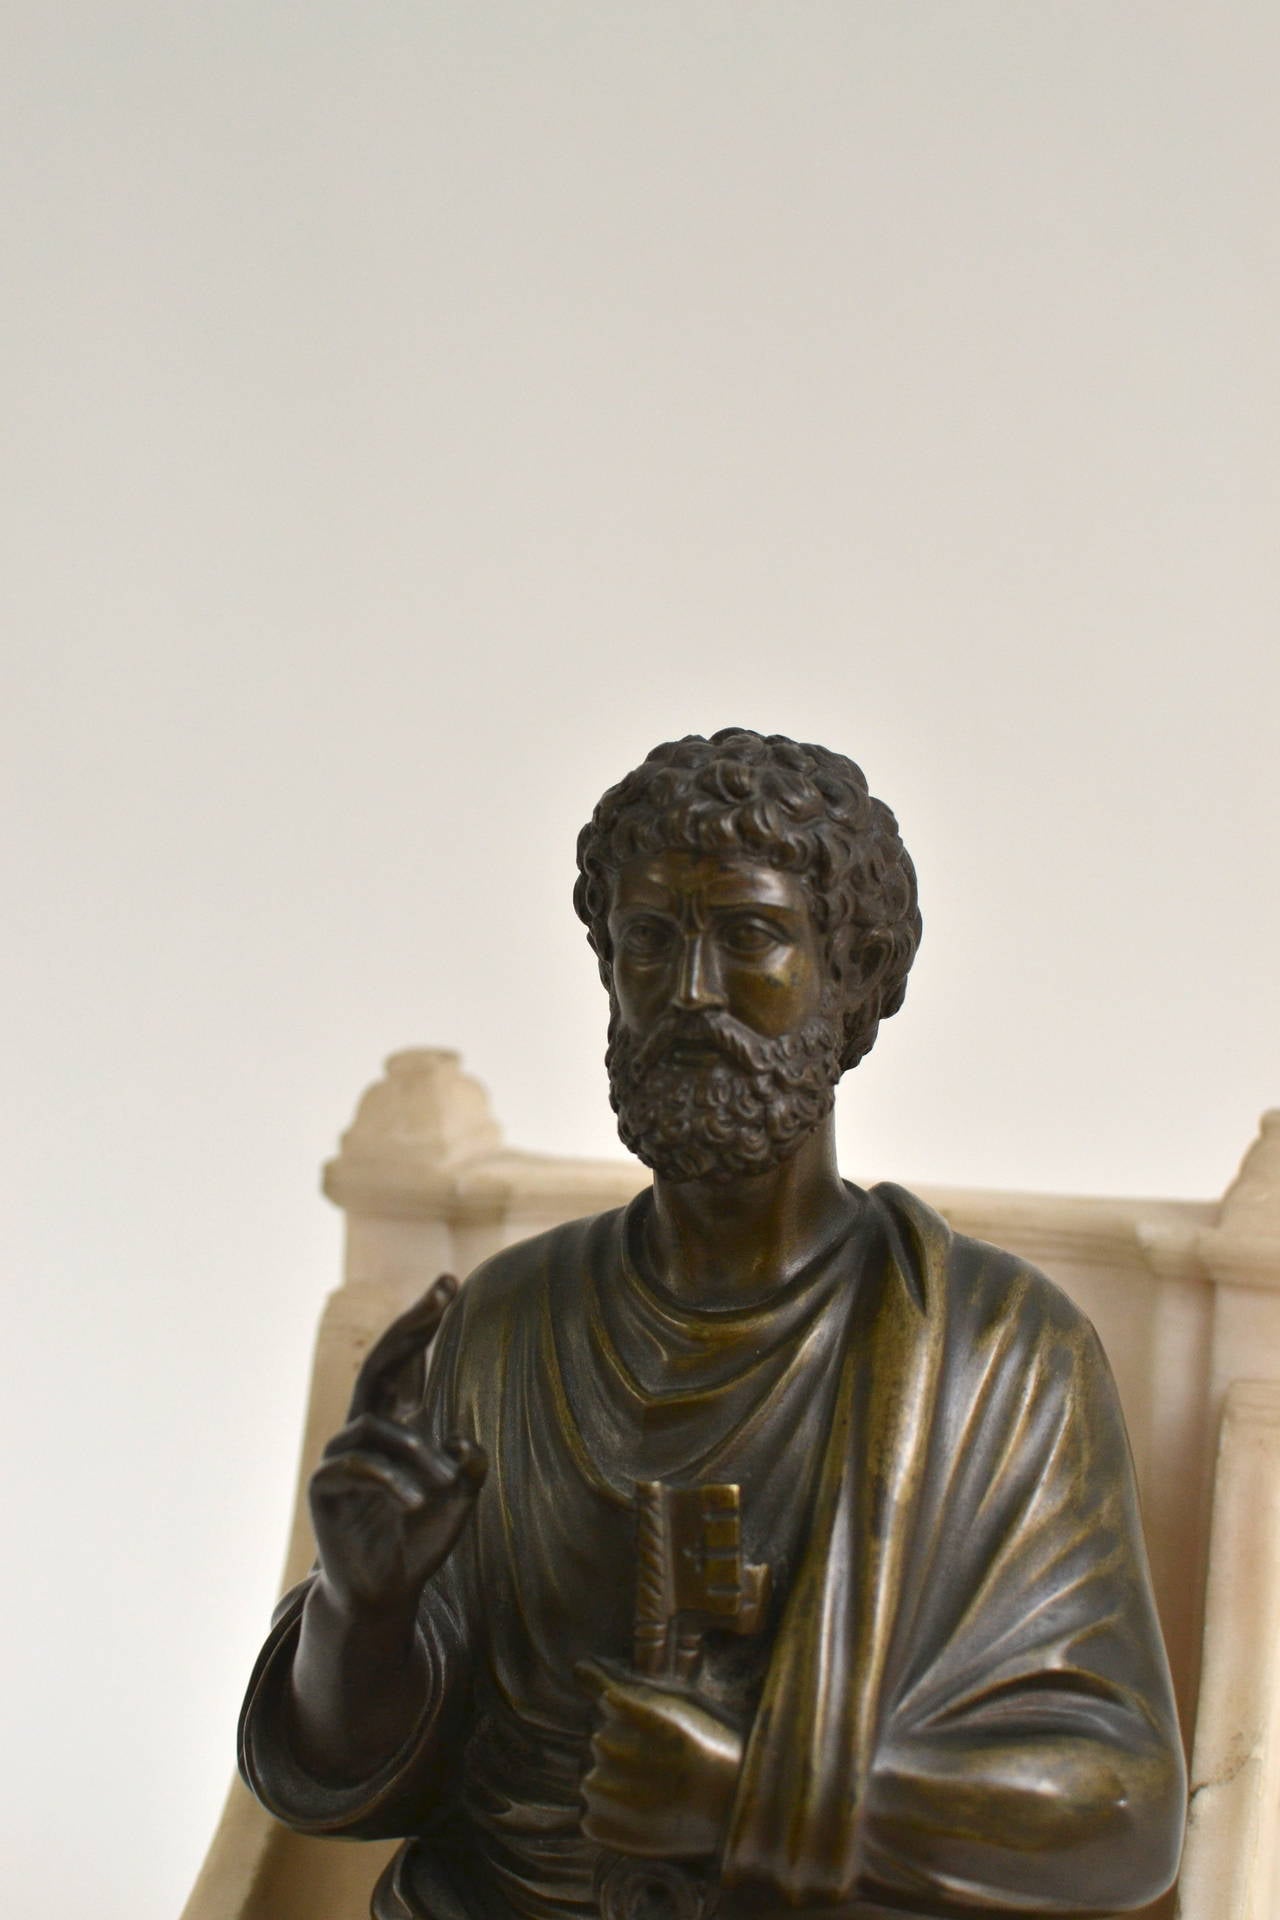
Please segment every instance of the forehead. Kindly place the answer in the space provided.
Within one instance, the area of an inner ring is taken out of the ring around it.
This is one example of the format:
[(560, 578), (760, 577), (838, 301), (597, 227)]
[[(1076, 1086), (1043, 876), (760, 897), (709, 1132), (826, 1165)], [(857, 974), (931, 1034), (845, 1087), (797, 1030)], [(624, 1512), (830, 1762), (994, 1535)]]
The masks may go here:
[(614, 910), (645, 906), (668, 911), (679, 911), (682, 906), (696, 903), (705, 908), (757, 905), (808, 914), (808, 899), (799, 876), (740, 854), (710, 854), (668, 850), (655, 854), (637, 856), (620, 867), (614, 882), (612, 904)]

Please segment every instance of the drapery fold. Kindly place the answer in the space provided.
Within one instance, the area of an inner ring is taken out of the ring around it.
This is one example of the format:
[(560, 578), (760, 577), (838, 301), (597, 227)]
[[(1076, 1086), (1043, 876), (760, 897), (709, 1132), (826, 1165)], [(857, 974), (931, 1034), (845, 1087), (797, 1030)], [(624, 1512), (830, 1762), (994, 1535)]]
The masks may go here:
[(361, 1791), (311, 1788), (283, 1756), (279, 1725), (297, 1603), (277, 1628), (246, 1705), (241, 1762), (257, 1793), (285, 1819), (313, 1831), (414, 1837), (394, 1881), (399, 1913), (447, 1840), (448, 1882), (482, 1914), (542, 1920), (594, 1912), (596, 1851), (581, 1835), (578, 1784), (587, 1764), (592, 1712), (574, 1673), (581, 1658), (629, 1659), (634, 1593), (633, 1486), (640, 1479), (740, 1484), (744, 1556), (774, 1566), (776, 1599), (765, 1633), (753, 1644), (710, 1634), (697, 1687), (744, 1735), (742, 1774), (719, 1865), (724, 1919), (807, 1909), (925, 1916), (1111, 1913), (1153, 1898), (1175, 1870), (1185, 1788), (1172, 1696), (1147, 1573), (1129, 1453), (1109, 1372), (1089, 1324), (1052, 1284), (1016, 1258), (952, 1233), (937, 1214), (905, 1190), (885, 1185), (853, 1199), (850, 1233), (767, 1302), (742, 1310), (694, 1311), (670, 1295), (645, 1258), (645, 1195), (624, 1212), (568, 1225), (494, 1257), (465, 1286), (439, 1337), (421, 1425), (436, 1438), (458, 1429), (481, 1441), (492, 1464), (472, 1525), (424, 1596), (421, 1623), (438, 1690), (414, 1743)]
[(810, 1545), (792, 1588), (746, 1752), (722, 1873), (725, 1882), (772, 1889), (790, 1905), (842, 1904), (861, 1891), (920, 1902), (911, 1912), (1085, 1913), (1115, 1911), (1153, 1898), (1176, 1870), (1185, 1787), (1172, 1692), (1149, 1583), (1129, 1453), (1110, 1372), (1090, 1326), (1053, 1286), (1012, 1256), (952, 1234), (938, 1215), (901, 1188), (878, 1188), (887, 1221), (884, 1262), (856, 1305)]

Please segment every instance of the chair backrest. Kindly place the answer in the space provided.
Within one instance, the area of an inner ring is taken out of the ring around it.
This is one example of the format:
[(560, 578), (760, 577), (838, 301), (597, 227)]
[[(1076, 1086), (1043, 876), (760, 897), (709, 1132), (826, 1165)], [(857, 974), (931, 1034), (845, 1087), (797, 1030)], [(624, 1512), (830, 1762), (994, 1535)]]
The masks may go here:
[[(1048, 1273), (1094, 1320), (1115, 1373), (1134, 1451), (1154, 1579), (1188, 1744), (1196, 1727), (1203, 1643), (1212, 1713), (1199, 1725), (1192, 1780), (1221, 1792), (1199, 1794), (1183, 1880), (1203, 1869), (1204, 1905), (1183, 1896), (1183, 1920), (1261, 1920), (1274, 1909), (1257, 1890), (1280, 1874), (1280, 1847), (1273, 1859), (1266, 1804), (1280, 1792), (1280, 1683), (1258, 1700), (1224, 1652), (1271, 1630), (1260, 1608), (1280, 1602), (1280, 1512), (1267, 1540), (1241, 1546), (1241, 1528), (1264, 1526), (1268, 1434), (1280, 1456), (1280, 1113), (1271, 1113), (1223, 1202), (1171, 1202), (921, 1189), (957, 1229), (1014, 1251)], [(483, 1090), (448, 1051), (420, 1049), (391, 1056), (385, 1077), (368, 1090), (324, 1177), (324, 1191), (347, 1215), (344, 1282), (327, 1303), (318, 1341), (285, 1584), (302, 1577), (313, 1559), (304, 1487), (326, 1438), (340, 1425), (359, 1360), (386, 1323), (445, 1270), (464, 1276), (492, 1251), (565, 1220), (625, 1203), (645, 1182), (644, 1170), (628, 1163), (558, 1159), (505, 1148)], [(315, 1914), (360, 1920), (377, 1867), (376, 1850), (301, 1839), (273, 1827), (237, 1788), (184, 1920), (308, 1920)], [(1246, 1588), (1222, 1572), (1210, 1590), (1210, 1629), (1205, 1633), (1205, 1593), (1211, 1524), (1216, 1552), (1252, 1555), (1256, 1576)], [(1255, 1761), (1226, 1779), (1239, 1738), (1251, 1741)], [(1260, 1383), (1250, 1396), (1236, 1391), (1224, 1429), (1228, 1390), (1239, 1381)], [(1214, 1493), (1215, 1452), (1220, 1428), (1228, 1439)], [(1223, 1903), (1232, 1874), (1239, 1890)]]

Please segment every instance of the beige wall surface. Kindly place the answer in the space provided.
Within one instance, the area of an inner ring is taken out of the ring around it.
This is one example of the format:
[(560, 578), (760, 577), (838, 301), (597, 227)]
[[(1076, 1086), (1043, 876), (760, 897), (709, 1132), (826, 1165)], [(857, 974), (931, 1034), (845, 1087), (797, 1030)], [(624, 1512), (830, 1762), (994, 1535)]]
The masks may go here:
[(2, 1763), (6, 1908), (173, 1920), (222, 1802), (237, 1698), (279, 1577), (314, 1320), (340, 1269), (338, 1218), (316, 1195), (317, 1171), (379, 1058), (414, 1042), (458, 1046), (515, 1145), (584, 1156), (614, 1152), (600, 1064), (603, 997), (568, 901), (574, 834), (596, 796), (660, 738), (738, 721), (847, 749), (896, 808), (920, 870), (927, 934), (906, 1008), (841, 1097), (846, 1170), (927, 1185), (1213, 1199), (1280, 1088), (1276, 606), (1280, 15), (1269, 0), (1154, 5), (692, 0), (299, 7), (11, 0), (0, 21), (4, 292), (2, 835), (6, 1350), (3, 1604), (11, 1736)]

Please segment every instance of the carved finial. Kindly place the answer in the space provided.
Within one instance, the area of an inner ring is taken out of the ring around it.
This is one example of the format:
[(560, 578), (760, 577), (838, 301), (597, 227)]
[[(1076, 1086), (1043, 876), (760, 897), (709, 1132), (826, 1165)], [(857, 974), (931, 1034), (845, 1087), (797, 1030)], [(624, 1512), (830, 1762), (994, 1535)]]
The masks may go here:
[(362, 1095), (353, 1122), (342, 1137), (339, 1154), (325, 1169), (324, 1191), (342, 1206), (384, 1204), (393, 1212), (416, 1211), (415, 1202), (438, 1190), (442, 1175), (501, 1146), (501, 1131), (493, 1118), (484, 1086), (463, 1071), (457, 1051), (425, 1047), (402, 1050), (387, 1058), (385, 1075)]
[(1248, 1150), (1235, 1179), (1223, 1199), (1214, 1224), (1194, 1235), (1194, 1253), (1200, 1269), (1216, 1282), (1272, 1289), (1280, 1288), (1280, 1109), (1263, 1114), (1258, 1135)]
[(1244, 1235), (1280, 1230), (1280, 1109), (1272, 1109), (1262, 1116), (1259, 1134), (1247, 1152), (1236, 1177), (1223, 1200), (1218, 1226), (1233, 1233)]

